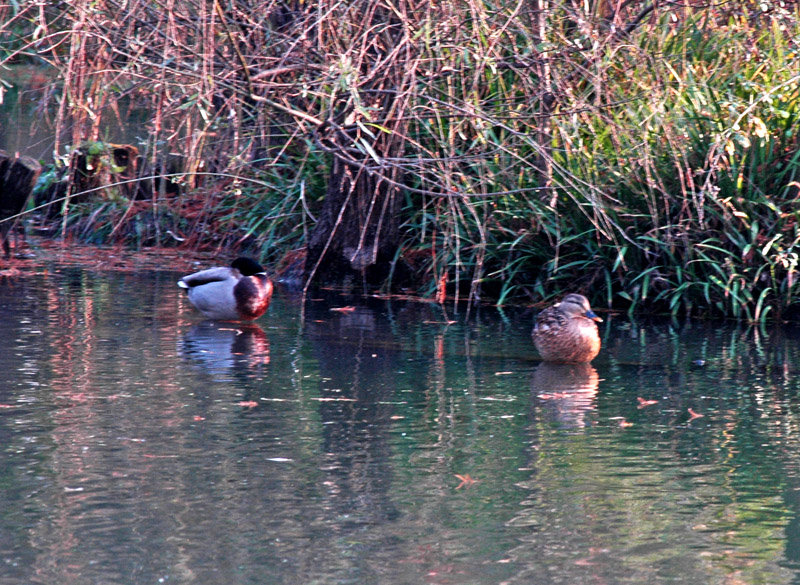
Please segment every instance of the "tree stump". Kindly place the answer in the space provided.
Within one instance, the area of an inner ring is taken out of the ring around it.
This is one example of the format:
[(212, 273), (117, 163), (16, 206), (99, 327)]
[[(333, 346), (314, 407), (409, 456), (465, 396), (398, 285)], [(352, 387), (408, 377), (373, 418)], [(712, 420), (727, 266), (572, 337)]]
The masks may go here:
[(74, 150), (75, 162), (75, 171), (72, 179), (75, 193), (72, 198), (72, 202), (95, 199), (99, 191), (106, 198), (120, 197), (134, 199), (137, 189), (136, 178), (139, 155), (138, 150), (135, 146), (113, 144), (89, 141), (82, 144)]
[(65, 208), (64, 201), (68, 198), (70, 204), (101, 199), (131, 200), (142, 198), (139, 192), (138, 167), (140, 156), (135, 146), (123, 144), (110, 144), (99, 142), (86, 142), (72, 149), (72, 159), (69, 166), (53, 169), (53, 178), (36, 193), (36, 206), (47, 206), (45, 214), (48, 220), (61, 216)]
[(12, 228), (16, 223), (17, 217), (24, 209), (38, 177), (41, 172), (41, 166), (35, 159), (25, 156), (12, 159), (5, 151), (0, 151), (0, 237), (6, 258), (10, 258), (10, 251), (9, 234)]
[(344, 283), (351, 280), (378, 287), (387, 277), (397, 251), (400, 199), (397, 188), (380, 177), (369, 175), (334, 159), (325, 200), (317, 223), (309, 240), (305, 267), (307, 280), (313, 277), (321, 283)]

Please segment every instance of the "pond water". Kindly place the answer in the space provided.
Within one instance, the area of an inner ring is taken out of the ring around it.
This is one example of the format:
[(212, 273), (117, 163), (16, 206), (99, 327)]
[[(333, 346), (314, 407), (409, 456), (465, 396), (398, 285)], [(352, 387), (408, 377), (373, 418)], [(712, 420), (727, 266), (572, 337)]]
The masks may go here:
[(203, 322), (174, 285), (179, 274), (92, 272), (57, 265), (0, 281), (0, 584), (431, 584), (800, 583), (800, 421), (798, 328), (786, 325), (769, 331), (716, 324), (662, 322), (636, 323), (614, 316), (601, 325), (605, 348), (590, 367), (540, 365), (529, 338), (532, 311), (501, 312), (485, 308), (466, 318), (427, 304), (334, 297), (308, 300), (303, 312), (297, 295), (279, 288), (267, 315), (250, 325)]

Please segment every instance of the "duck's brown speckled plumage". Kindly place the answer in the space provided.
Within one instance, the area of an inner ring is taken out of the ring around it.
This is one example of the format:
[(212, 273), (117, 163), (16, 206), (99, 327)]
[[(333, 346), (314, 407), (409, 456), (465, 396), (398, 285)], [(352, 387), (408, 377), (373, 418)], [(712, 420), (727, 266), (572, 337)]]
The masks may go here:
[(586, 363), (594, 359), (600, 351), (601, 343), (595, 321), (603, 321), (592, 310), (588, 300), (583, 295), (569, 294), (559, 303), (544, 310), (537, 316), (532, 334), (534, 343), (544, 361), (559, 363)]

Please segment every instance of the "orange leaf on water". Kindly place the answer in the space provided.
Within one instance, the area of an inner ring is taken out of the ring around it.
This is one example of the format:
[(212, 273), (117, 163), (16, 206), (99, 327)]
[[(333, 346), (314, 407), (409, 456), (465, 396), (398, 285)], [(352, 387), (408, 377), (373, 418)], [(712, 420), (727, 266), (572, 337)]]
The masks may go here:
[(258, 402), (254, 401), (241, 401), (237, 403), (237, 407), (238, 406), (249, 408), (253, 408), (257, 406), (258, 406)]
[(479, 480), (474, 479), (468, 474), (463, 475), (455, 474), (455, 477), (459, 479), (461, 483), (455, 489), (460, 489), (463, 487), (470, 487)]
[(330, 308), (330, 311), (335, 312), (340, 312), (347, 313), (355, 311), (355, 307), (353, 306), (346, 306), (342, 307), (338, 307)]
[(637, 396), (637, 400), (639, 404), (639, 408), (642, 408), (656, 404), (660, 401), (656, 400), (647, 400), (643, 398)]
[(688, 412), (690, 416), (690, 421), (698, 418), (703, 418), (705, 415), (697, 413), (693, 409), (689, 408)]

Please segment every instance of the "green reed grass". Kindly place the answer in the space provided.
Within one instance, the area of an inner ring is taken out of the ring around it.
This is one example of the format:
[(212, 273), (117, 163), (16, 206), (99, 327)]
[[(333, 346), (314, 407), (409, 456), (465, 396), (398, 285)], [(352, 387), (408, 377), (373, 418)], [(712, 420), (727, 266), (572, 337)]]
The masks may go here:
[[(798, 8), (782, 6), (764, 13), (756, 1), (710, 5), (623, 3), (618, 15), (584, 12), (584, 3), (545, 1), (539, 13), (525, 3), (466, 0), (412, 9), (409, 3), (331, 3), (323, 12), (305, 2), (287, 16), (282, 3), (236, 0), (236, 17), (220, 5), (216, 14), (174, 11), (172, 20), (157, 11), (127, 12), (127, 5), (105, 2), (74, 2), (53, 20), (73, 42), (70, 62), (59, 44), (52, 53), (74, 68), (60, 71), (64, 120), (73, 116), (73, 133), (89, 140), (98, 131), (94, 105), (114, 99), (104, 88), (112, 77), (118, 90), (154, 105), (146, 158), (155, 165), (171, 150), (183, 153), (186, 190), (176, 198), (158, 198), (151, 238), (164, 243), (170, 231), (196, 246), (247, 247), (270, 261), (304, 246), (324, 198), (332, 158), (366, 160), (364, 172), (400, 179), (405, 188), (401, 232), (391, 283), (399, 285), (400, 265), (421, 293), (453, 302), (487, 300), (498, 304), (539, 302), (572, 291), (585, 292), (598, 307), (760, 321), (790, 315), (798, 293), (799, 109)], [(370, 10), (385, 10), (407, 34), (408, 50), (395, 110), (382, 120), (371, 80), (390, 56), (376, 54), (375, 31), (364, 30), (359, 19)], [(107, 229), (120, 223), (125, 203), (102, 202), (73, 208), (67, 225), (80, 232), (141, 238), (142, 230)], [(366, 139), (404, 127), (402, 156), (383, 160)], [(115, 10), (128, 16), (120, 33), (104, 24)], [(192, 183), (202, 163), (208, 180)], [(210, 21), (226, 24), (216, 31)]]

